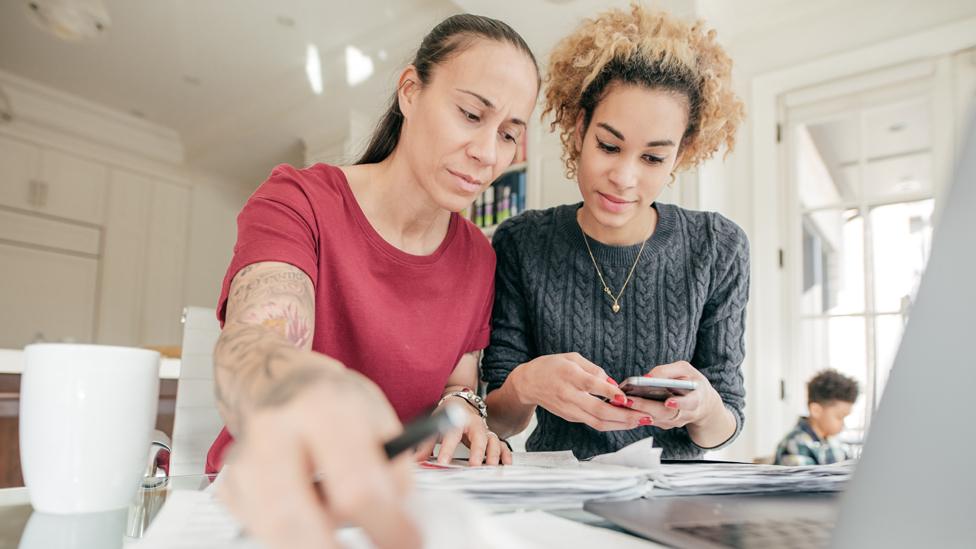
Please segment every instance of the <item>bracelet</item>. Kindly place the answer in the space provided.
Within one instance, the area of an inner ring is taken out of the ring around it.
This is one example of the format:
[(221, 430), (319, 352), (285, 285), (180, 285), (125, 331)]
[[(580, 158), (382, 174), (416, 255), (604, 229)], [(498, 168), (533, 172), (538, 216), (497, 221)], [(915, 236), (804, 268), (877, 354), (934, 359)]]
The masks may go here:
[(487, 419), (487, 407), (483, 399), (472, 391), (470, 389), (464, 388), (464, 390), (450, 392), (442, 397), (437, 403), (437, 407), (440, 407), (447, 398), (454, 397), (458, 397), (464, 400), (479, 413), (479, 414), (483, 421)]

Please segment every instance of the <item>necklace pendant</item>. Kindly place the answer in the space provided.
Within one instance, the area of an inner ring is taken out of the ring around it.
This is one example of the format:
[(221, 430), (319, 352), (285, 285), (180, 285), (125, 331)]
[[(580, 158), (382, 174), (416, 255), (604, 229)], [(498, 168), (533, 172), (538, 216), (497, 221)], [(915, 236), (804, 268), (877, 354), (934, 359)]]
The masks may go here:
[(612, 308), (613, 313), (618, 313), (620, 309), (621, 308), (619, 304), (615, 302), (612, 306), (611, 308)]

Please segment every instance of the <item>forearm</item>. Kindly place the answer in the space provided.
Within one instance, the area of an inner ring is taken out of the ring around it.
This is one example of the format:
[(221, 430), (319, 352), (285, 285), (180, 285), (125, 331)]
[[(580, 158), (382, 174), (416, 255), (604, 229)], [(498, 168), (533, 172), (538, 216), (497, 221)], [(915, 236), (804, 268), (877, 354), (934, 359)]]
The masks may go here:
[(486, 402), (488, 409), (488, 420), (489, 428), (504, 439), (519, 433), (526, 429), (536, 408), (536, 404), (527, 402), (518, 394), (517, 386), (520, 376), (519, 369), (526, 365), (520, 365), (511, 372), (501, 387), (489, 393), (486, 398)]
[[(230, 288), (226, 308), (226, 321), (214, 351), (214, 377), (218, 409), (232, 435), (239, 432), (243, 422), (276, 385), (290, 386), (296, 384), (295, 379), (309, 378), (301, 371), (322, 373), (329, 370), (342, 371), (342, 365), (326, 356), (310, 351), (314, 328), (314, 302), (313, 287), (307, 275), (292, 265), (274, 262), (264, 262), (246, 266), (236, 274)], [(280, 400), (284, 392), (279, 388), (272, 397)], [(299, 383), (286, 392), (294, 393), (301, 387)]]
[(238, 433), (247, 416), (269, 398), (275, 398), (276, 387), (293, 379), (304, 379), (310, 381), (301, 371), (328, 370), (342, 371), (342, 366), (322, 355), (298, 348), (274, 329), (258, 324), (235, 323), (226, 325), (217, 343), (214, 356), (215, 387), (218, 409), (232, 435)]

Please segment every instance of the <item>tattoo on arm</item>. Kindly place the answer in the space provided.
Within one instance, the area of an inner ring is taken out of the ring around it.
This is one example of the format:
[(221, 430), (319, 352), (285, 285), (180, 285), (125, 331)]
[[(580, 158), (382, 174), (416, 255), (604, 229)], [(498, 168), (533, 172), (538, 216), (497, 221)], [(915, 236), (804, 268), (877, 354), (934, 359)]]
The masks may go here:
[(263, 262), (246, 266), (236, 274), (230, 288), (224, 329), (217, 343), (214, 354), (215, 374), (215, 392), (220, 412), (232, 432), (237, 430), (247, 412), (260, 405), (275, 382), (298, 367), (314, 361), (309, 357), (314, 331), (314, 291), (309, 277), (299, 269), (291, 265), (274, 262)]

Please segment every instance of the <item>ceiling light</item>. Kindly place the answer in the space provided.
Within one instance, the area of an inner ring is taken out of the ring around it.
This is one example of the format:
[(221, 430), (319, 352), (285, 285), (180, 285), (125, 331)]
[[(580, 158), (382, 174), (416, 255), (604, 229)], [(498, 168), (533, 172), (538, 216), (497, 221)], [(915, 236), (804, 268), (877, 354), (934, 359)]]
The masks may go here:
[(308, 44), (306, 51), (306, 60), (305, 69), (308, 80), (313, 92), (317, 95), (321, 95), (323, 90), (322, 68), (318, 48), (313, 44)]
[(102, 33), (109, 27), (111, 22), (107, 11), (102, 0), (27, 0), (26, 5), (30, 20), (47, 32), (63, 40), (76, 41), (97, 36)]
[(356, 86), (367, 80), (373, 74), (374, 68), (372, 58), (353, 46), (347, 46), (345, 50), (346, 68), (346, 76), (347, 84), (351, 87)]

